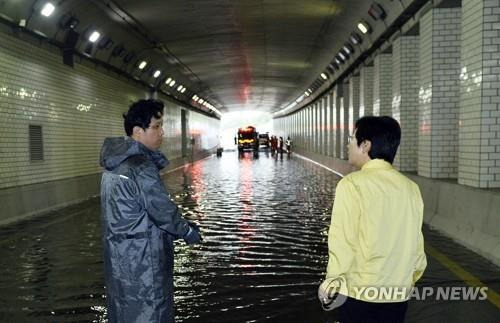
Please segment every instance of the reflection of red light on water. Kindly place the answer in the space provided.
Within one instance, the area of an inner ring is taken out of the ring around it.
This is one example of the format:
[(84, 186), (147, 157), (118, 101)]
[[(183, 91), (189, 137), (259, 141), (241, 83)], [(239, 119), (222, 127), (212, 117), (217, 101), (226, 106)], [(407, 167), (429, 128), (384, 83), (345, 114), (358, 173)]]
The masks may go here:
[(203, 181), (204, 159), (199, 161), (195, 163), (185, 167), (185, 172), (189, 175), (191, 180), (191, 184), (193, 192), (191, 196), (198, 206), (201, 201), (201, 195), (205, 192), (206, 188)]
[[(239, 200), (242, 207), (242, 215), (241, 220), (238, 225), (240, 240), (242, 242), (245, 244), (253, 239), (256, 231), (254, 227), (251, 223), (254, 219), (253, 208), (252, 209), (253, 203), (252, 199), (253, 197), (253, 178), (252, 165), (253, 161), (247, 158), (241, 159), (240, 180), (240, 196)], [(239, 250), (240, 252), (244, 250), (245, 246)]]

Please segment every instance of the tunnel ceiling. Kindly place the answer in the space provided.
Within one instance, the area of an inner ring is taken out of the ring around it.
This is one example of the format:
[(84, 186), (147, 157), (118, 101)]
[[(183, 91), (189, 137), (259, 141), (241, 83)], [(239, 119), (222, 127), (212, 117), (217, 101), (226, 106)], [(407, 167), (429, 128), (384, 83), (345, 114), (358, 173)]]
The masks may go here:
[[(47, 0), (18, 0), (13, 1), (0, 1), (0, 20), (36, 33), (64, 47), (69, 33), (65, 18), (76, 17), (80, 23), (73, 29), (78, 33), (78, 42), (74, 45), (77, 52), (94, 60), (110, 65), (132, 77), (139, 79), (187, 104), (206, 111), (212, 111), (192, 100), (194, 94), (202, 97), (222, 112), (246, 109), (273, 112), (281, 110), (302, 95), (309, 88), (319, 88), (322, 81), (320, 76), (348, 40), (361, 18), (372, 24), (374, 31), (371, 35), (361, 35), (363, 42), (354, 46), (356, 55), (369, 48), (374, 41), (405, 8), (420, 0), (377, 0), (387, 13), (387, 19), (376, 21), (367, 14), (373, 2), (364, 0), (237, 0), (133, 0), (70, 0), (52, 1), (56, 7), (55, 14), (48, 18), (40, 16), (40, 10)], [(107, 37), (113, 39), (112, 47), (89, 46), (88, 33), (94, 28), (102, 33), (100, 42)], [(353, 61), (352, 59), (337, 71), (330, 69), (329, 83)], [(178, 82), (171, 88), (164, 82), (170, 76)], [(142, 71), (137, 68), (142, 60), (148, 60), (148, 67)], [(175, 90), (181, 84), (188, 89), (185, 94)], [(155, 79), (152, 74), (158, 69), (162, 71), (161, 77)], [(115, 48), (123, 46), (123, 52), (115, 56)]]
[(296, 99), (321, 73), (332, 59), (334, 51), (339, 49), (353, 29), (359, 17), (359, 13), (367, 11), (371, 3), (363, 0), (345, 0), (341, 1), (323, 0), (296, 1), (292, 0), (234, 1), (208, 0), (190, 1), (180, 0), (168, 1), (158, 0), (136, 1), (117, 0), (116, 4), (133, 17), (196, 75), (209, 89), (221, 105), (229, 110), (239, 110), (247, 108), (273, 112), (281, 108), (287, 103)]

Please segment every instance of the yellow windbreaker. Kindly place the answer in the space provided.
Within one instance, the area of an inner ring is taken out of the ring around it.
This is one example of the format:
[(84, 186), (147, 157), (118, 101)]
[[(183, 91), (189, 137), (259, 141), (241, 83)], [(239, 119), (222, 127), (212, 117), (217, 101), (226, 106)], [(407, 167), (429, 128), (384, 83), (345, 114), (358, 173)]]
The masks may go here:
[(421, 230), (423, 218), (423, 203), (418, 186), (412, 181), (394, 169), (390, 163), (380, 159), (374, 159), (365, 164), (360, 171), (354, 172), (343, 178), (338, 184), (334, 201), (331, 223), (328, 235), (329, 257), (327, 269), (327, 278), (343, 277), (347, 286), (347, 296), (368, 302), (398, 302), (407, 300), (414, 284), (422, 275), (427, 265), (423, 244), (423, 236)]

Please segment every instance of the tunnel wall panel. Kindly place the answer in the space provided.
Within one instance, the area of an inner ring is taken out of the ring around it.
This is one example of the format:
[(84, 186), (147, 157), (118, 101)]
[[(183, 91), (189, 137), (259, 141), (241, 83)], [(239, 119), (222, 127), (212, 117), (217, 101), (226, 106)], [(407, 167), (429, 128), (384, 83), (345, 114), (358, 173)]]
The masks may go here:
[[(149, 95), (149, 89), (123, 77), (105, 74), (88, 61), (76, 62), (73, 68), (62, 64), (62, 56), (50, 46), (34, 44), (5, 33), (0, 33), (0, 154), (0, 202), (4, 207), (0, 217), (0, 224), (68, 205), (98, 194), (101, 169), (99, 165), (99, 153), (104, 137), (124, 135), (122, 115), (131, 103)], [(166, 104), (164, 125), (165, 139), (161, 149), (172, 162), (171, 168), (182, 164), (181, 105), (162, 95), (158, 95)], [(207, 155), (215, 144), (213, 137), (217, 137), (219, 120), (189, 110), (192, 119), (204, 125), (198, 135), (210, 134), (210, 139), (203, 139), (206, 143), (193, 151), (195, 158), (201, 158)], [(42, 126), (43, 160), (30, 161), (29, 142), (29, 125)]]

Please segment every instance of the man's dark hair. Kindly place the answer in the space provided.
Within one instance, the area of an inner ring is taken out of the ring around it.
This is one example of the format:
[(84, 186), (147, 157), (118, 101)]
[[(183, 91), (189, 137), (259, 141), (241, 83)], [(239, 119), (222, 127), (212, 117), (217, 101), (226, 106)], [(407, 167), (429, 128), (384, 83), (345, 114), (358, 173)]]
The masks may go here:
[(401, 129), (399, 123), (391, 117), (385, 116), (366, 116), (357, 120), (355, 124), (356, 134), (355, 134), (358, 147), (363, 141), (367, 140), (371, 142), (371, 148), (368, 154), (371, 159), (382, 159), (392, 164), (399, 146), (401, 137)]
[(161, 101), (157, 100), (150, 99), (146, 100), (143, 99), (133, 103), (126, 114), (123, 114), (124, 122), (124, 128), (127, 136), (131, 136), (133, 132), (133, 127), (138, 126), (145, 130), (149, 127), (150, 123), (152, 117), (158, 119), (162, 118), (164, 105)]

